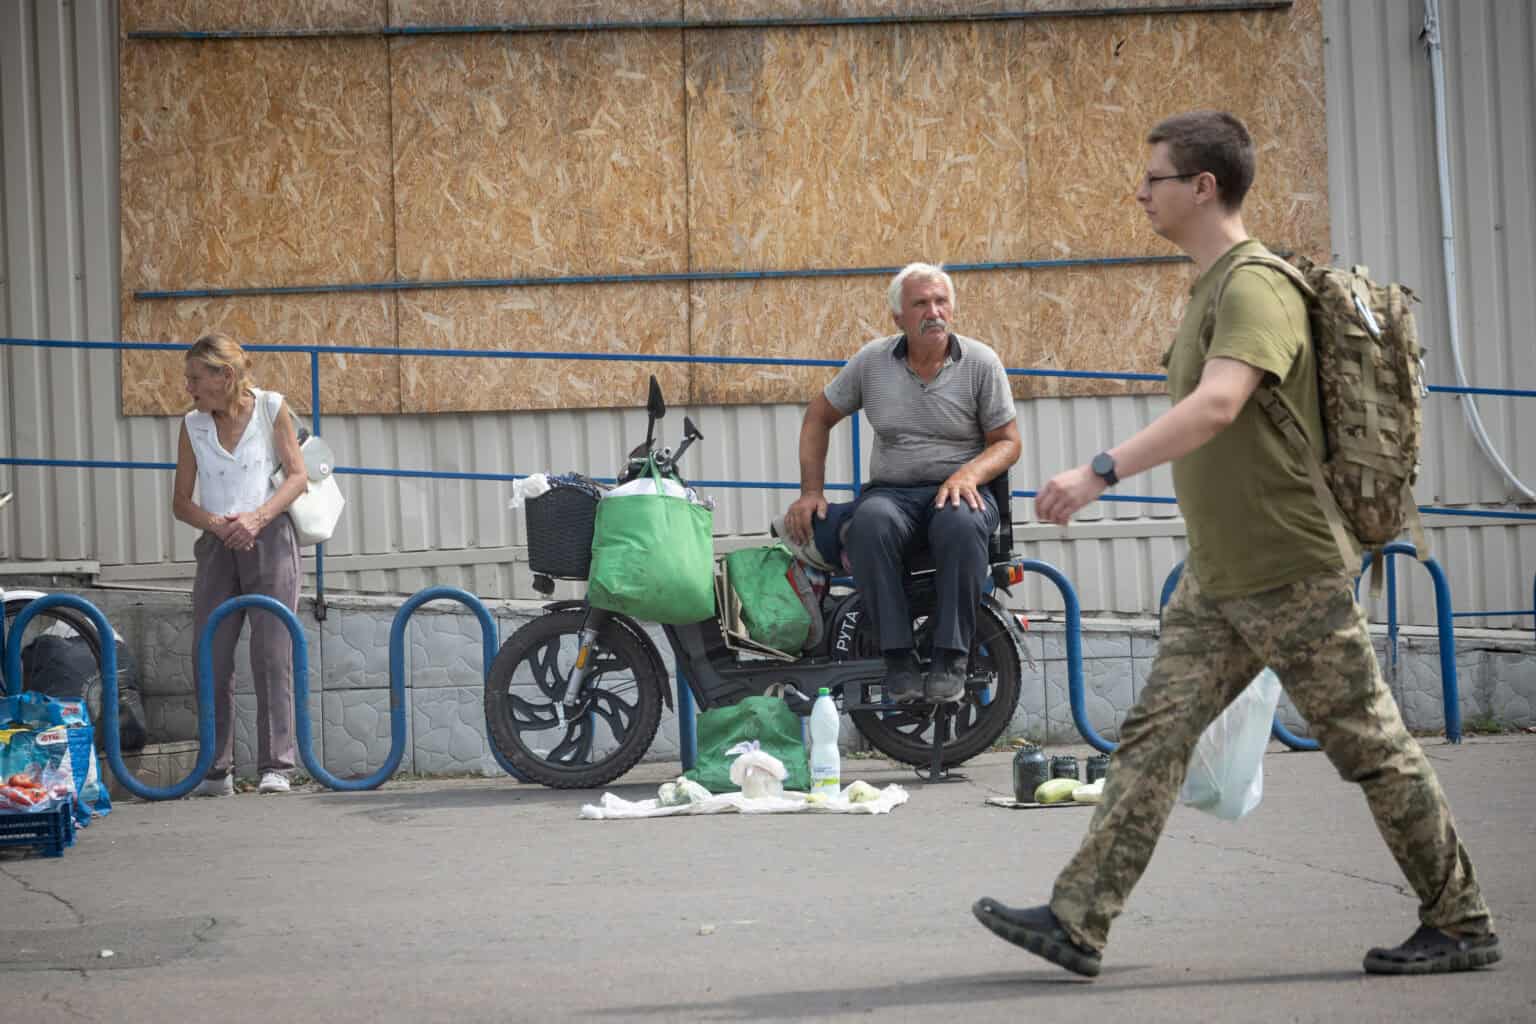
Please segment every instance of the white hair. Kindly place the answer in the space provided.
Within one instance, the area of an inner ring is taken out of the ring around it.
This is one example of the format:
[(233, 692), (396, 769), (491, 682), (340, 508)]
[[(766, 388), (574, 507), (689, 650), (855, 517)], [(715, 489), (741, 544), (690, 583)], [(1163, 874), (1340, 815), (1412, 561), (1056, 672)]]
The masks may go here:
[(888, 303), (893, 314), (899, 315), (902, 311), (904, 285), (910, 279), (942, 281), (946, 285), (952, 304), (955, 298), (955, 291), (952, 279), (940, 266), (919, 262), (913, 262), (901, 269), (892, 279), (888, 288)]

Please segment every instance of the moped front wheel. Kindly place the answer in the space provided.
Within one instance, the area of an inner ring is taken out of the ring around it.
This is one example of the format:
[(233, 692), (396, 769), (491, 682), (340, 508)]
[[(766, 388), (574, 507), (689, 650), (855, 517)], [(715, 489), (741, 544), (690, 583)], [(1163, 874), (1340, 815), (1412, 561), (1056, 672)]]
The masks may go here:
[(546, 613), (516, 631), (503, 645), (487, 675), (484, 703), (489, 738), (501, 754), (529, 779), (553, 788), (593, 788), (607, 784), (633, 767), (650, 747), (660, 723), (665, 680), (640, 642), (618, 623), (610, 619), (600, 630), (592, 656), (594, 668), (577, 703), (562, 707), (558, 699), (574, 668), (585, 614), (577, 609)]

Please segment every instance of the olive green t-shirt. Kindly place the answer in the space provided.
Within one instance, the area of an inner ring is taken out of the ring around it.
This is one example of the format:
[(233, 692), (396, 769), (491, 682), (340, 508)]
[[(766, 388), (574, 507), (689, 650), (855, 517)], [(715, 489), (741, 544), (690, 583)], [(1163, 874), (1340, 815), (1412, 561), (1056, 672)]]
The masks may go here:
[[(1254, 398), (1249, 399), (1234, 422), (1201, 447), (1172, 463), (1175, 494), (1186, 523), (1190, 550), (1188, 564), (1206, 593), (1217, 599), (1253, 594), (1328, 571), (1343, 571), (1342, 559), (1311, 486), (1306, 469)], [(1165, 359), (1171, 398), (1178, 402), (1196, 390), (1207, 358), (1232, 358), (1265, 372), (1264, 386), (1278, 382), (1279, 395), (1301, 425), (1315, 452), (1323, 449), (1314, 353), (1304, 298), (1281, 272), (1251, 265), (1235, 271), (1217, 312), (1209, 351), (1202, 350), (1201, 327), (1213, 296), (1236, 256), (1268, 252), (1252, 238), (1233, 247), (1197, 280), (1177, 336)]]

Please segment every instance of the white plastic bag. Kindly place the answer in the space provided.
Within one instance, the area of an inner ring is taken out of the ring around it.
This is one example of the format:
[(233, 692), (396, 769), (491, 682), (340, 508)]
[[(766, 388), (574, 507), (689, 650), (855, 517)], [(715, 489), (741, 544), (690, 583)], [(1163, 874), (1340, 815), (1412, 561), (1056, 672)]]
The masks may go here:
[(518, 509), (523, 507), (527, 501), (540, 497), (551, 489), (547, 474), (541, 473), (535, 473), (526, 477), (513, 481), (512, 497), (507, 505), (511, 509)]
[(1181, 802), (1226, 820), (1239, 820), (1258, 806), (1262, 797), (1262, 764), (1281, 690), (1279, 678), (1267, 666), (1208, 727), (1197, 742), (1180, 797)]
[(767, 797), (782, 798), (784, 792), (782, 783), (787, 776), (787, 771), (781, 761), (770, 753), (760, 748), (757, 740), (740, 743), (727, 750), (726, 754), (735, 756), (730, 767), (730, 780), (740, 788), (743, 796), (749, 799), (758, 799)]
[[(658, 485), (656, 480), (649, 476), (641, 476), (624, 484), (616, 486), (604, 493), (603, 498), (626, 496), (640, 494), (658, 494)], [(687, 494), (682, 484), (669, 477), (661, 477), (660, 482), (660, 493), (673, 497), (686, 498)]]

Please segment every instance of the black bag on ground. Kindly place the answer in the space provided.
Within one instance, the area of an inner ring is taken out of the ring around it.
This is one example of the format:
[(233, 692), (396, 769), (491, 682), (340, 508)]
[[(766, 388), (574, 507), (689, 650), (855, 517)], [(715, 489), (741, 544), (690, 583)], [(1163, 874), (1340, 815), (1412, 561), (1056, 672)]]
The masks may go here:
[[(99, 668), (93, 644), (82, 635), (58, 636), (45, 634), (33, 638), (22, 650), (23, 689), (58, 698), (83, 700), (87, 705), (99, 745), (104, 742), (105, 731), (100, 720), (101, 706)], [(119, 640), (116, 645), (119, 704), (119, 731), (121, 751), (138, 751), (147, 744), (147, 736), (141, 694), (137, 684), (136, 664), (124, 643)]]

